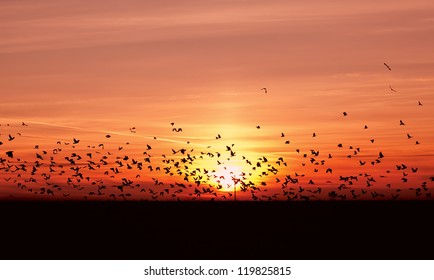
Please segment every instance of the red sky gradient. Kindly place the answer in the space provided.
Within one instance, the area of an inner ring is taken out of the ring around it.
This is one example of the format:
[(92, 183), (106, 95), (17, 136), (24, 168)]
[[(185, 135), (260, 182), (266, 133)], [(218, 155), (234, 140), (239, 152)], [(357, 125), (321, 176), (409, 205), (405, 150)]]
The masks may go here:
[[(413, 199), (430, 198), (433, 182), (429, 179), (434, 175), (434, 52), (434, 1), (318, 1), (80, 1), (0, 1), (0, 92), (2, 103), (0, 117), (0, 157), (5, 160), (0, 166), (0, 198), (59, 199), (123, 199), (125, 193), (133, 194), (127, 199), (151, 199), (151, 191), (169, 190), (157, 200), (192, 199), (229, 199), (230, 185), (217, 190), (213, 179), (204, 181), (197, 187), (194, 180), (184, 181), (184, 174), (170, 176), (162, 171), (150, 171), (145, 161), (143, 170), (121, 168), (120, 174), (103, 175), (109, 168), (116, 167), (116, 157), (130, 157), (143, 162), (148, 143), (153, 168), (166, 166), (162, 159), (180, 160), (183, 156), (171, 152), (184, 148), (195, 158), (188, 172), (199, 167), (198, 173), (215, 170), (217, 175), (229, 177), (221, 168), (246, 173), (245, 179), (261, 189), (238, 193), (240, 199), (292, 199), (310, 195), (312, 199), (329, 199), (332, 191), (349, 199), (393, 199), (392, 195)], [(72, 153), (80, 154), (81, 172), (90, 179), (78, 181), (65, 158)], [(89, 151), (96, 161), (108, 155), (108, 165), (95, 170), (86, 169)], [(122, 185), (122, 178), (132, 180), (137, 187), (120, 191), (116, 186)], [(250, 159), (254, 166), (264, 155), (267, 159), (258, 170), (252, 170), (244, 159)], [(44, 150), (43, 164), (33, 176), (30, 170)], [(343, 182), (339, 176), (357, 176), (358, 180), (337, 189)], [(47, 173), (51, 155), (56, 167), (49, 180), (42, 179)], [(287, 175), (300, 179), (298, 183), (281, 186)], [(194, 188), (209, 187), (216, 193), (194, 194)], [(176, 193), (175, 182), (187, 184), (186, 191)], [(25, 162), (28, 171), (14, 171), (13, 166)], [(266, 170), (269, 163), (279, 170), (276, 176)], [(207, 157), (208, 152), (222, 154), (219, 165), (216, 158)], [(385, 154), (380, 163), (370, 164), (377, 159), (380, 151)], [(41, 194), (41, 188), (53, 190), (54, 195)], [(236, 156), (231, 157), (225, 146), (232, 146)], [(101, 195), (89, 194), (104, 185)], [(8, 158), (5, 153), (14, 150), (14, 158)], [(164, 185), (155, 185), (152, 178), (162, 181)], [(323, 189), (321, 194), (306, 191)], [(172, 128), (182, 128), (182, 132), (173, 132)], [(81, 142), (72, 147), (73, 138)], [(287, 165), (277, 163), (280, 156)], [(321, 152), (314, 157), (310, 150)], [(398, 170), (403, 163), (408, 169)], [(8, 142), (8, 134), (16, 138)], [(55, 148), (63, 150), (53, 155)], [(26, 182), (31, 177), (38, 182)], [(332, 167), (332, 174), (325, 171)]]

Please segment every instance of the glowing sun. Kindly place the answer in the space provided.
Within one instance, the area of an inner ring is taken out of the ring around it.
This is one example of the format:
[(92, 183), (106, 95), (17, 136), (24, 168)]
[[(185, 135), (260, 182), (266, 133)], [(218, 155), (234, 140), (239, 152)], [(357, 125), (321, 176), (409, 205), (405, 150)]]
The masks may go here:
[(215, 182), (222, 186), (221, 191), (232, 191), (235, 184), (238, 187), (237, 181), (242, 180), (244, 176), (241, 166), (233, 165), (219, 165), (213, 175), (214, 179)]

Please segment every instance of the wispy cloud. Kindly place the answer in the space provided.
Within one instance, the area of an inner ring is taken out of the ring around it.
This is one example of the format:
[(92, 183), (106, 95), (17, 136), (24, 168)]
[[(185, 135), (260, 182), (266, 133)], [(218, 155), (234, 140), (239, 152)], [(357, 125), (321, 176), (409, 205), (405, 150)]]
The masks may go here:
[[(54, 4), (49, 2), (33, 3), (24, 1), (20, 4), (14, 3), (0, 3), (3, 16), (1, 20), (2, 39), (0, 43), (0, 53), (67, 48), (77, 48), (113, 44), (167, 40), (200, 36), (221, 36), (231, 34), (243, 34), (276, 30), (280, 27), (293, 28), (305, 25), (321, 27), (325, 24), (343, 21), (355, 21), (370, 18), (370, 22), (363, 21), (365, 25), (372, 25), (383, 20), (385, 25), (376, 27), (372, 30), (377, 33), (392, 32), (404, 32), (430, 28), (422, 21), (430, 19), (429, 10), (421, 12), (416, 5), (412, 6), (394, 3), (392, 7), (387, 7), (386, 3), (357, 5), (358, 9), (352, 9), (354, 3), (344, 4), (339, 1), (324, 3), (316, 1), (311, 2), (316, 8), (298, 3), (289, 4), (285, 1), (254, 1), (250, 2), (240, 1), (205, 1), (198, 5), (197, 1), (188, 1), (182, 5), (174, 1), (164, 4), (175, 8), (163, 8), (163, 3), (154, 5), (133, 1), (127, 2), (123, 5), (110, 2), (96, 1), (92, 3), (81, 1), (60, 1)], [(407, 25), (393, 26), (386, 23), (401, 20), (404, 10), (407, 17), (413, 15), (406, 21)]]

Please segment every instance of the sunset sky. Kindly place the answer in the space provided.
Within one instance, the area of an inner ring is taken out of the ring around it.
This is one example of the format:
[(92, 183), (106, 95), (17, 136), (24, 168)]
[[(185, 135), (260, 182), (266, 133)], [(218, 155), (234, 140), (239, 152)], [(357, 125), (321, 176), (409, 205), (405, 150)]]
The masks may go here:
[[(0, 157), (15, 165), (27, 161), (28, 172), (12, 171), (5, 161), (0, 166), (0, 180), (12, 179), (1, 183), (0, 198), (14, 197), (39, 198), (48, 196), (35, 194), (40, 187), (53, 188), (54, 183), (62, 187), (53, 196), (62, 198), (61, 194), (91, 198), (96, 185), (107, 185), (103, 199), (113, 192), (119, 200), (118, 186), (124, 177), (143, 186), (129, 192), (150, 195), (149, 188), (160, 192), (176, 182), (185, 184), (184, 175), (169, 176), (163, 172), (149, 171), (145, 162), (143, 171), (125, 170), (110, 177), (103, 173), (115, 165), (116, 156), (134, 158), (143, 162), (145, 150), (152, 157), (154, 169), (166, 158), (181, 159), (181, 153), (172, 153), (184, 148), (197, 158), (190, 168), (215, 170), (216, 176), (229, 176), (228, 169), (234, 173), (254, 173), (245, 179), (259, 185), (264, 182), (263, 191), (255, 196), (265, 200), (275, 193), (275, 198), (285, 200), (281, 185), (286, 175), (299, 176), (300, 183), (288, 186), (294, 188), (324, 188), (323, 197), (343, 183), (338, 176), (359, 176), (354, 194), (358, 195), (370, 177), (376, 194), (384, 192), (386, 199), (391, 199), (397, 189), (433, 187), (434, 165), (434, 2), (430, 0), (396, 1), (353, 0), (347, 1), (277, 1), (207, 1), (84, 1), (80, 0), (40, 1), (0, 1), (0, 93), (1, 99), (0, 126)], [(86, 187), (81, 193), (66, 180), (73, 173), (64, 158), (75, 152), (81, 155), (83, 170), (91, 178), (73, 183)], [(246, 158), (255, 163), (264, 155), (280, 172), (261, 177), (245, 163)], [(86, 170), (86, 153), (100, 157), (111, 151), (107, 166), (95, 171)], [(64, 164), (65, 174), (43, 180), (43, 169), (50, 165), (50, 156), (55, 156), (56, 165)], [(46, 164), (35, 174), (29, 175), (38, 153)], [(222, 154), (221, 165), (205, 154), (209, 152)], [(321, 151), (315, 162), (326, 160), (325, 164), (313, 165), (311, 151)], [(32, 191), (20, 188), (20, 182), (30, 188), (32, 182), (23, 181), (33, 177), (36, 181)], [(378, 158), (379, 152), (385, 154), (380, 163), (370, 164)], [(226, 146), (230, 146), (237, 155), (230, 158)], [(352, 187), (341, 191), (350, 199)], [(55, 148), (63, 148), (59, 156), (51, 154)], [(281, 156), (287, 166), (275, 164)], [(5, 153), (14, 150), (14, 157), (9, 159)], [(414, 191), (408, 190), (408, 198), (415, 198)], [(154, 185), (153, 178), (162, 181), (163, 185)], [(162, 199), (175, 199), (168, 192)], [(72, 148), (74, 138), (81, 141)], [(217, 182), (202, 182), (201, 187)], [(222, 195), (231, 186), (223, 186)], [(326, 168), (333, 168), (333, 173), (326, 173)], [(250, 190), (243, 197), (251, 199)], [(172, 128), (182, 128), (182, 132), (175, 132)], [(402, 163), (409, 168), (400, 171)], [(8, 134), (16, 138), (9, 142)], [(430, 192), (423, 191), (420, 199)]]

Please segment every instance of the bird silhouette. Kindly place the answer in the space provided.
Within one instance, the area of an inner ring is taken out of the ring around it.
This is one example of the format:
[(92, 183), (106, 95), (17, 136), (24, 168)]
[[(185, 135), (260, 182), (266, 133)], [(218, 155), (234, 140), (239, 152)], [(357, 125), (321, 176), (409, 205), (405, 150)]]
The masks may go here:
[[(396, 164), (396, 168), (399, 172), (381, 169), (381, 164), (386, 165), (397, 159), (391, 155), (382, 163), (384, 156), (380, 150), (377, 157), (371, 155), (373, 149), (366, 151), (357, 142), (347, 143), (348, 139), (344, 137), (330, 146), (320, 145), (321, 136), (311, 145), (308, 140), (303, 146), (279, 153), (275, 151), (252, 158), (234, 143), (219, 142), (219, 147), (187, 141), (173, 142), (171, 146), (158, 147), (158, 142), (166, 140), (154, 136), (152, 145), (129, 141), (124, 146), (118, 142), (110, 143), (110, 134), (100, 133), (107, 138), (104, 143), (90, 143), (86, 146), (72, 146), (80, 143), (76, 134), (71, 143), (56, 139), (52, 144), (58, 143), (56, 147), (50, 147), (48, 139), (43, 143), (23, 142), (15, 140), (28, 125), (19, 122), (7, 128), (8, 141), (0, 142), (7, 157), (0, 157), (0, 177), (6, 180), (2, 183), (14, 184), (18, 191), (27, 192), (32, 195), (55, 199), (66, 197), (86, 199), (101, 197), (101, 199), (178, 200), (190, 199), (195, 200), (224, 200), (233, 198), (233, 194), (221, 190), (236, 186), (237, 197), (243, 195), (249, 199), (260, 201), (269, 200), (320, 200), (327, 197), (332, 200), (351, 199), (396, 199), (400, 190), (394, 185), (404, 185), (403, 192), (412, 191), (416, 198), (428, 198), (431, 190), (426, 182), (417, 187), (417, 181), (425, 174), (416, 166), (405, 163)], [(284, 128), (279, 128), (270, 134), (275, 143), (291, 144), (289, 140), (284, 139)], [(340, 167), (343, 160), (354, 165), (353, 174), (339, 174), (339, 171), (352, 172)], [(20, 159), (21, 153), (15, 148), (30, 144), (28, 151), (34, 147), (36, 153), (23, 152), (26, 158)], [(245, 165), (240, 175), (229, 167), (239, 160)], [(296, 151), (291, 157), (295, 164), (290, 168), (284, 160), (285, 153), (292, 153)], [(336, 188), (322, 194), (318, 185)], [(179, 132), (183, 131), (172, 122), (172, 131)], [(136, 127), (129, 125), (129, 132), (136, 133)], [(218, 174), (217, 168), (224, 170), (225, 174)], [(383, 182), (390, 179), (394, 186)], [(217, 140), (222, 138), (220, 134), (215, 133)], [(142, 150), (129, 149), (134, 145)], [(194, 148), (187, 148), (185, 143), (190, 144)], [(407, 132), (407, 139), (414, 137)], [(379, 146), (384, 142), (380, 141), (373, 148)], [(359, 133), (362, 127), (357, 123), (355, 129), (359, 126)], [(167, 152), (158, 152), (167, 147)], [(348, 116), (347, 112), (342, 112), (344, 117)], [(405, 125), (402, 119), (399, 125)], [(369, 129), (366, 124), (362, 129)], [(313, 132), (312, 137), (318, 136)], [(418, 105), (423, 106), (419, 100)]]
[(391, 71), (391, 69), (388, 64), (384, 63), (384, 64), (387, 68), (387, 69)]

